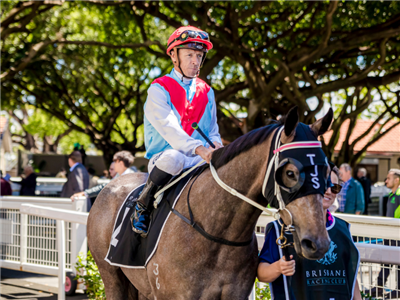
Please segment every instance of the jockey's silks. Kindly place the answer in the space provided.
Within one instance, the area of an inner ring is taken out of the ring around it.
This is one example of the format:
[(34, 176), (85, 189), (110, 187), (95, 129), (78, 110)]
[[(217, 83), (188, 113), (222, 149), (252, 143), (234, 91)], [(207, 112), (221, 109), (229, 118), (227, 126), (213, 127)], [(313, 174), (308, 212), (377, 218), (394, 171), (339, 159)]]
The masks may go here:
[[(154, 155), (168, 149), (174, 149), (179, 151), (188, 156), (195, 156), (194, 149), (201, 145), (207, 146), (207, 142), (203, 139), (199, 133), (191, 128), (191, 123), (196, 122), (202, 130), (212, 141), (221, 143), (216, 120), (216, 105), (212, 88), (199, 78), (192, 79), (186, 84), (177, 77), (175, 69), (171, 73), (162, 77), (155, 79), (149, 89), (148, 96), (145, 106), (144, 128), (145, 134), (146, 158), (150, 158)], [(155, 96), (151, 96), (152, 92)]]
[(196, 89), (195, 94), (192, 100), (190, 101), (187, 99), (185, 90), (176, 80), (171, 77), (167, 76), (162, 77), (154, 80), (153, 84), (157, 83), (165, 89), (169, 93), (172, 104), (178, 113), (180, 117), (181, 125), (184, 131), (190, 136), (191, 136), (194, 130), (191, 125), (195, 122), (200, 122), (206, 108), (208, 101), (208, 97), (207, 95), (210, 90), (210, 86), (200, 79), (196, 79)]
[[(329, 250), (321, 260), (309, 260), (299, 257), (295, 252), (293, 247), (289, 247), (289, 252), (294, 258), (296, 262), (295, 272), (290, 282), (290, 300), (349, 300), (353, 298), (356, 279), (360, 259), (358, 250), (353, 242), (349, 229), (349, 224), (343, 220), (333, 217), (334, 223), (327, 228), (329, 236), (331, 240)], [(282, 275), (270, 284), (272, 299), (279, 300), (288, 300), (285, 295), (285, 288), (288, 288), (286, 277)], [(267, 235), (273, 229), (278, 237), (279, 236), (281, 228), (277, 221), (267, 225)], [(293, 235), (286, 233), (289, 242), (293, 242)], [(282, 252), (280, 251), (280, 257), (282, 257)]]

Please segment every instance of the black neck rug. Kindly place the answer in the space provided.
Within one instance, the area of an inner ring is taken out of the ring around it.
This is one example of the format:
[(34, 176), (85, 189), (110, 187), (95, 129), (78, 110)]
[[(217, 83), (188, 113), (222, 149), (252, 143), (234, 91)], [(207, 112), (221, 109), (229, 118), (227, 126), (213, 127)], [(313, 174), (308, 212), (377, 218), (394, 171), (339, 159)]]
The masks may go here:
[(127, 268), (145, 268), (148, 263), (156, 251), (164, 226), (168, 219), (171, 212), (171, 207), (174, 208), (182, 192), (192, 177), (202, 171), (207, 165), (198, 168), (189, 174), (172, 187), (164, 192), (164, 196), (157, 209), (154, 209), (151, 215), (151, 224), (147, 238), (143, 238), (138, 234), (132, 231), (130, 218), (134, 211), (137, 199), (144, 186), (144, 184), (136, 188), (128, 194), (119, 211), (115, 222), (108, 252), (105, 259), (110, 265)]

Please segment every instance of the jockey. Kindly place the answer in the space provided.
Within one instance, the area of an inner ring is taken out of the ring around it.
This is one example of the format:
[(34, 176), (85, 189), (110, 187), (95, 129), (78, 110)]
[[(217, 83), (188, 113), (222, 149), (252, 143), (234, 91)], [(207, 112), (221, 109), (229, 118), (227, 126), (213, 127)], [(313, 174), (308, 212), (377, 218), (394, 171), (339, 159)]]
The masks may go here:
[(168, 39), (167, 54), (171, 57), (174, 67), (169, 74), (154, 80), (148, 91), (148, 95), (144, 108), (144, 126), (146, 153), (145, 157), (149, 159), (148, 171), (149, 177), (136, 203), (135, 211), (131, 217), (133, 231), (140, 234), (143, 238), (147, 236), (150, 223), (150, 214), (153, 207), (154, 195), (158, 187), (164, 185), (174, 176), (179, 174), (183, 169), (191, 167), (204, 160), (209, 163), (213, 151), (200, 134), (192, 129), (191, 124), (195, 121), (214, 144), (217, 149), (222, 147), (221, 139), (217, 122), (215, 96), (212, 88), (198, 77), (200, 69), (205, 59), (207, 53), (213, 46), (207, 33), (193, 26), (179, 27)]

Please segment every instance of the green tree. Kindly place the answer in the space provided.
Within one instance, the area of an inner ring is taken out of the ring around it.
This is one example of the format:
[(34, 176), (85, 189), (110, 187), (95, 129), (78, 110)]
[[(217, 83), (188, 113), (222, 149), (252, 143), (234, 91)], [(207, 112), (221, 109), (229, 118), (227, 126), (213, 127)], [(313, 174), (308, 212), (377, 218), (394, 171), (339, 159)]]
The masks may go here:
[[(383, 86), (371, 89), (358, 87), (353, 89), (346, 89), (342, 96), (339, 92), (335, 95), (344, 99), (343, 103), (335, 104), (331, 102), (331, 106), (335, 108), (335, 117), (332, 126), (332, 135), (329, 141), (322, 140), (323, 148), (328, 157), (338, 165), (344, 163), (348, 163), (353, 167), (360, 162), (365, 155), (367, 148), (384, 136), (391, 133), (391, 130), (400, 125), (400, 96), (399, 81), (388, 86)], [(354, 139), (350, 143), (350, 138), (354, 132), (357, 121), (364, 115), (374, 120), (366, 131)], [(338, 155), (334, 157), (334, 149), (339, 139), (341, 127), (346, 120), (349, 121), (345, 139), (342, 144)], [(370, 137), (361, 150), (355, 152), (355, 147), (357, 143), (368, 136)], [(374, 101), (377, 104), (371, 105)]]
[[(17, 97), (21, 103), (28, 101), (37, 107), (54, 115), (73, 129), (89, 135), (93, 143), (109, 157), (111, 152), (124, 148), (134, 152), (143, 149), (141, 133), (143, 114), (142, 108), (147, 89), (153, 78), (169, 71), (172, 66), (165, 51), (168, 36), (179, 26), (190, 24), (209, 31), (215, 48), (209, 53), (201, 72), (201, 77), (213, 86), (219, 106), (220, 127), (226, 140), (231, 140), (243, 133), (265, 124), (267, 118), (274, 118), (296, 105), (300, 108), (302, 122), (313, 122), (316, 115), (322, 108), (330, 93), (380, 89), (400, 80), (399, 60), (400, 46), (400, 3), (395, 1), (379, 2), (322, 1), (316, 2), (261, 1), (152, 2), (96, 1), (86, 2), (5, 2), (2, 8), (2, 95)], [(354, 118), (354, 111), (366, 110), (366, 101), (355, 101), (356, 109), (344, 110), (342, 118)], [(314, 96), (318, 103), (315, 109), (311, 109), (307, 100)], [(245, 120), (236, 118), (234, 111), (247, 113)], [(388, 107), (392, 105), (391, 100), (385, 99)], [(27, 97), (18, 97), (23, 91)]]

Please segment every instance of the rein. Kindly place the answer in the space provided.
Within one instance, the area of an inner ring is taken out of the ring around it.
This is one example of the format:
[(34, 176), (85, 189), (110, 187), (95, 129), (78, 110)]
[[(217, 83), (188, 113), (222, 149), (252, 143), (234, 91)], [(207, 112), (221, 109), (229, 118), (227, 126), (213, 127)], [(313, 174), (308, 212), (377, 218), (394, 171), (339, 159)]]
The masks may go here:
[(214, 236), (208, 233), (194, 221), (194, 217), (190, 206), (189, 199), (191, 190), (194, 183), (204, 170), (204, 169), (197, 174), (195, 178), (192, 182), (189, 189), (187, 196), (187, 202), (190, 219), (190, 220), (178, 212), (178, 211), (171, 207), (171, 211), (189, 225), (191, 226), (203, 236), (207, 239), (211, 241), (230, 246), (240, 247), (249, 245), (252, 241), (253, 237), (248, 241), (243, 242), (239, 242), (229, 241), (225, 239), (217, 237)]

